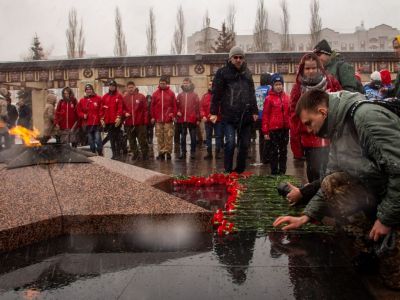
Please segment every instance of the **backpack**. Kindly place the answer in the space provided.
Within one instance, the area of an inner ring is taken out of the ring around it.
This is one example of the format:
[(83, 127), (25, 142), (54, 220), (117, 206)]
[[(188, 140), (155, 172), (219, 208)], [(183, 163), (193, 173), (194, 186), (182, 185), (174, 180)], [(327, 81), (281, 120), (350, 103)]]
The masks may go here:
[(352, 119), (353, 117), (355, 112), (358, 107), (365, 103), (367, 103), (381, 106), (389, 110), (395, 114), (399, 117), (400, 117), (400, 99), (398, 98), (387, 98), (384, 100), (373, 99), (371, 100), (360, 100), (354, 103), (350, 109), (350, 115)]
[(398, 98), (387, 98), (384, 100), (373, 99), (371, 100), (360, 100), (355, 102), (351, 107), (347, 115), (346, 119), (350, 121), (351, 127), (351, 133), (354, 139), (358, 140), (358, 135), (354, 122), (354, 115), (357, 108), (366, 103), (382, 106), (395, 114), (400, 118), (400, 99)]

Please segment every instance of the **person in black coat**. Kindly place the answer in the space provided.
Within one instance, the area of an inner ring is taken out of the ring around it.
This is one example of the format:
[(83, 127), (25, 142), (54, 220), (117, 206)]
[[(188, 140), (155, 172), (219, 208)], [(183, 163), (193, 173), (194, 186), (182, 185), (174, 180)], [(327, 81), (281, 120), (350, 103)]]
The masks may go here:
[[(256, 101), (254, 84), (251, 73), (246, 64), (244, 51), (239, 47), (235, 46), (230, 50), (229, 59), (226, 65), (218, 70), (213, 81), (212, 98), (210, 112), (210, 121), (216, 122), (217, 118), (218, 112), (221, 111), (224, 134), (226, 141), (224, 149), (224, 164), (225, 172), (230, 172), (235, 171), (241, 174), (245, 169), (246, 165), (246, 161), (251, 134), (251, 127), (258, 117), (258, 109)], [(237, 134), (237, 143), (239, 151), (237, 157), (236, 167), (233, 171), (233, 158), (235, 146), (236, 136)]]

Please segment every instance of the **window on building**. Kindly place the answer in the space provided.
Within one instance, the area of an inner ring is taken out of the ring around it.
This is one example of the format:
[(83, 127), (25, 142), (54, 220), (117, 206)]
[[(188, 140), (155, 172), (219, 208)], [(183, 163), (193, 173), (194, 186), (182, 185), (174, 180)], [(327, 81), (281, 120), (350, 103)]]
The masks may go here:
[(339, 43), (339, 41), (333, 41), (333, 46), (338, 47)]
[(365, 50), (366, 47), (365, 42), (366, 41), (361, 41), (360, 46), (361, 49), (364, 50)]
[(347, 49), (347, 44), (346, 43), (342, 43), (341, 45), (341, 49), (342, 51), (346, 51)]
[(350, 51), (354, 51), (354, 43), (350, 43), (349, 45), (349, 49)]

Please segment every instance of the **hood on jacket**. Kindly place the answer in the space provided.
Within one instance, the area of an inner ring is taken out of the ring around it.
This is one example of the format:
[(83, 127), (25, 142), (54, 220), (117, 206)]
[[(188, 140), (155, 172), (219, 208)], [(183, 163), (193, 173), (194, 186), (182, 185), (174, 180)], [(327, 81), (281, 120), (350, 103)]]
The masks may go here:
[(193, 83), (190, 83), (190, 84), (187, 88), (183, 85), (181, 85), (181, 88), (183, 92), (188, 92), (186, 93), (193, 92), (195, 88), (195, 87)]
[(296, 83), (299, 85), (303, 84), (302, 83), (303, 72), (304, 72), (305, 61), (309, 60), (313, 60), (317, 62), (317, 68), (319, 72), (320, 73), (325, 76), (326, 76), (326, 72), (321, 62), (316, 54), (311, 52), (312, 53), (307, 53), (301, 58), (298, 69), (296, 77)]

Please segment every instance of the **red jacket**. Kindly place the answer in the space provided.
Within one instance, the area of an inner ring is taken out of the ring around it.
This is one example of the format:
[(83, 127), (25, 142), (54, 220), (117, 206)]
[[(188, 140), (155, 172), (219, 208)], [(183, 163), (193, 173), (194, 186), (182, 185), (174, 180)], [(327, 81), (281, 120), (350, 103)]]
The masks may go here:
[[(295, 110), (298, 101), (301, 95), (301, 84), (298, 75), (296, 81), (296, 82), (291, 91), (290, 100), (290, 139), (291, 149), (295, 158), (300, 158), (304, 156), (304, 148), (312, 148), (327, 147), (329, 144), (329, 140), (320, 138), (313, 134), (307, 132), (307, 128), (302, 124), (300, 120), (297, 116)], [(327, 92), (333, 92), (338, 91), (342, 89), (339, 82), (331, 75), (327, 75)]]
[(199, 103), (199, 98), (197, 94), (192, 91), (188, 92), (184, 92), (180, 93), (177, 97), (177, 112), (181, 113), (181, 115), (177, 120), (178, 123), (195, 123), (200, 120)]
[(118, 117), (122, 118), (123, 112), (123, 99), (122, 95), (118, 92), (117, 91), (113, 93), (106, 93), (102, 98), (102, 118), (104, 118), (105, 124), (114, 124), (117, 118)]
[[(79, 117), (82, 121), (82, 124), (85, 125), (91, 126), (100, 124), (100, 119), (102, 115), (102, 102), (101, 97), (95, 94), (88, 97), (86, 95), (85, 97), (80, 99), (78, 104), (77, 107), (77, 112)], [(87, 116), (87, 118), (84, 117), (85, 113)]]
[(289, 96), (283, 91), (279, 94), (272, 90), (268, 94), (265, 100), (264, 105), (262, 117), (262, 132), (265, 134), (269, 134), (271, 130), (289, 128)]
[[(201, 118), (205, 117), (207, 118), (207, 122), (210, 122), (210, 118), (211, 114), (210, 112), (212, 93), (210, 92), (208, 92), (202, 96), (200, 107), (200, 116)], [(221, 121), (221, 115), (220, 112), (217, 116), (217, 122)]]
[(123, 105), (124, 117), (127, 112), (130, 116), (125, 118), (124, 124), (127, 126), (133, 126), (148, 125), (148, 116), (147, 99), (143, 94), (135, 92), (133, 95), (127, 94), (123, 99)]
[(168, 87), (165, 89), (158, 88), (154, 93), (153, 92), (150, 110), (152, 118), (158, 123), (171, 123), (175, 117), (177, 112), (176, 99), (174, 92)]
[(59, 126), (61, 130), (70, 129), (73, 127), (75, 128), (79, 127), (78, 120), (79, 120), (77, 110), (77, 101), (74, 97), (69, 101), (65, 101), (67, 100), (62, 99), (58, 102), (55, 113), (55, 117), (54, 124)]

